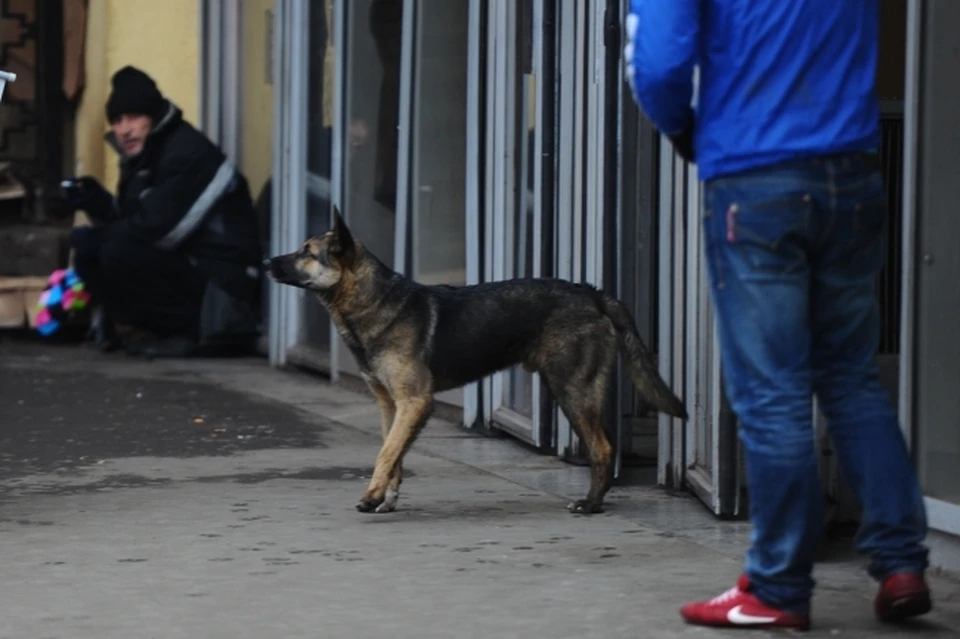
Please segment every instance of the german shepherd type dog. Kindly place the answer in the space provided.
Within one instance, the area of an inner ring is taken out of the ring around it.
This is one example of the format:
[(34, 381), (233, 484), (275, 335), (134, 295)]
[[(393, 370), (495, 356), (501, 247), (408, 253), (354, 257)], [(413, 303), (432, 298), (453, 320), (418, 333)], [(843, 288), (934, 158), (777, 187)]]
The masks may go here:
[(402, 459), (431, 414), (434, 392), (457, 388), (517, 364), (539, 375), (588, 450), (592, 480), (586, 497), (567, 506), (573, 513), (601, 513), (603, 499), (612, 482), (612, 450), (601, 421), (618, 349), (637, 389), (650, 405), (672, 416), (687, 419), (685, 407), (664, 382), (639, 335), (630, 312), (620, 301), (591, 286), (555, 279), (516, 279), (461, 287), (420, 285), (393, 271), (353, 238), (338, 210), (332, 231), (308, 240), (299, 250), (264, 261), (269, 276), (276, 282), (316, 292), (358, 363), (362, 374), (379, 405), (384, 440), (369, 484), (356, 508), (362, 512), (390, 512), (396, 508), (402, 476)]

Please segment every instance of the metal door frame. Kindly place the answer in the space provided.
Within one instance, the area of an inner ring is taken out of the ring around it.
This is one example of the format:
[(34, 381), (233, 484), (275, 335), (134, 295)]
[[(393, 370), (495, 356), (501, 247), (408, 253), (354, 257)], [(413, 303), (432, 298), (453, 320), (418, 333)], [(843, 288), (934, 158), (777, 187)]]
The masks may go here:
[[(481, 154), (484, 148), (480, 137), (485, 119), (482, 100), (483, 69), (482, 58), (483, 10), (480, 0), (470, 0), (468, 9), (467, 110), (465, 196), (465, 215), (466, 285), (472, 285), (480, 283), (483, 266), (481, 238), (483, 233), (482, 218), (483, 203), (482, 198)], [(469, 428), (481, 421), (481, 382), (467, 384), (463, 389), (463, 424)]]
[[(309, 21), (307, 4), (293, 0), (276, 0), (274, 12), (273, 69), (276, 86), (274, 94), (273, 187), (270, 251), (274, 255), (294, 250), (302, 242), (306, 227), (307, 116)], [(273, 284), (270, 288), (269, 362), (274, 366), (285, 365), (300, 333), (303, 290)]]
[(243, 23), (242, 7), (239, 3), (226, 0), (206, 0), (200, 3), (201, 58), (200, 73), (200, 128), (214, 143), (219, 145), (226, 156), (238, 167), (241, 163), (243, 83), (242, 65), (243, 61), (242, 33)]

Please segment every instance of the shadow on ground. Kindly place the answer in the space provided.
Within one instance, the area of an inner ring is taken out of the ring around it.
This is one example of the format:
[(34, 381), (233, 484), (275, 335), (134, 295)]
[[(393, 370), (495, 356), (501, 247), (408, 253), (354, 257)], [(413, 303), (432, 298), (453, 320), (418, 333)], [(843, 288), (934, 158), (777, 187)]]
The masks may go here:
[(322, 437), (327, 427), (313, 419), (307, 420), (286, 406), (253, 399), (240, 393), (193, 381), (121, 379), (89, 372), (81, 375), (50, 370), (0, 370), (0, 481), (33, 474), (74, 471), (110, 458), (146, 456), (167, 457), (225, 456), (254, 450), (323, 447)]

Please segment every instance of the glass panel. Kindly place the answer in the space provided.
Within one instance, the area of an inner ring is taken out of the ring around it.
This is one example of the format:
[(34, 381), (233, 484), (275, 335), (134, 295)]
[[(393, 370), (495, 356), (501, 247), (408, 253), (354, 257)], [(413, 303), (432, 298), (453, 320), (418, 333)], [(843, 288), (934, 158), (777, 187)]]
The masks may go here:
[(350, 0), (345, 3), (348, 7), (347, 93), (348, 137), (345, 146), (345, 171), (344, 214), (355, 236), (382, 261), (389, 266), (393, 266), (397, 186), (398, 146), (403, 8), (403, 0)]
[[(534, 189), (534, 142), (536, 134), (536, 77), (533, 65), (533, 5), (535, 0), (521, 0), (513, 5), (516, 28), (516, 68), (511, 71), (511, 79), (514, 89), (514, 103), (507, 117), (514, 117), (514, 154), (512, 206), (507, 219), (507, 262), (505, 271), (508, 277), (534, 277)], [(532, 419), (533, 409), (532, 375), (517, 366), (507, 374), (504, 403), (509, 409)]]
[[(657, 281), (657, 233), (655, 207), (657, 173), (656, 169), (657, 151), (654, 131), (636, 105), (629, 91), (623, 91), (621, 97), (623, 113), (621, 128), (621, 208), (620, 215), (622, 234), (619, 265), (622, 270), (622, 298), (632, 309), (641, 337), (655, 354), (658, 342), (656, 331), (658, 310), (656, 285)], [(622, 454), (632, 462), (638, 460), (656, 460), (658, 453), (658, 431), (655, 413), (641, 397), (627, 375), (622, 379), (623, 411), (630, 416), (631, 427), (624, 433)]]
[[(269, 247), (271, 228), (271, 207), (273, 148), (273, 105), (275, 85), (273, 76), (272, 61), (274, 0), (248, 0), (241, 4), (241, 50), (243, 59), (240, 65), (241, 81), (241, 104), (239, 116), (241, 124), (240, 159), (240, 169), (248, 180), (250, 189), (261, 224), (264, 245)], [(262, 300), (269, 300), (269, 280), (264, 277)], [(266, 303), (261, 305), (264, 326), (268, 320), (270, 305)]]
[(465, 226), (466, 110), (468, 19), (469, 0), (423, 0), (418, 7), (419, 25), (417, 37), (419, 57), (417, 64), (418, 91), (414, 105), (416, 109), (412, 201), (413, 240), (411, 248), (414, 279), (424, 284), (466, 284)]
[[(956, 469), (960, 468), (960, 432), (955, 419), (931, 422), (926, 425), (925, 432), (921, 432), (920, 459), (921, 479), (925, 495), (954, 504), (960, 505), (960, 472)], [(930, 446), (929, 441), (937, 442)]]
[[(337, 5), (347, 11), (345, 48), (339, 53), (345, 67), (345, 92), (343, 105), (346, 115), (346, 137), (343, 141), (343, 192), (341, 198), (342, 212), (355, 237), (385, 264), (393, 266), (396, 217), (401, 60), (404, 3), (400, 0), (347, 0)], [(358, 373), (355, 361), (346, 348), (346, 356), (339, 362), (340, 372)], [(324, 109), (332, 105), (332, 84), (325, 80)], [(331, 50), (324, 74), (331, 76), (333, 55)]]
[[(334, 74), (335, 52), (331, 34), (333, 27), (333, 0), (309, 3), (308, 82), (306, 212), (306, 237), (323, 234), (329, 229), (331, 212), (331, 164), (333, 120)], [(330, 340), (329, 318), (316, 295), (303, 295), (301, 333), (299, 341), (310, 347), (325, 351), (329, 350)]]

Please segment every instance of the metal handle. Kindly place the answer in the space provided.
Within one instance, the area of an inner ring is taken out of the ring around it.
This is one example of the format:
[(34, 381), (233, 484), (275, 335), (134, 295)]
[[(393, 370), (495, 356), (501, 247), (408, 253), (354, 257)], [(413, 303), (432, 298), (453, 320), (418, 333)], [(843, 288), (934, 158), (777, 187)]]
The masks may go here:
[(0, 101), (2, 101), (2, 96), (7, 82), (11, 82), (15, 81), (17, 77), (15, 73), (0, 70)]

